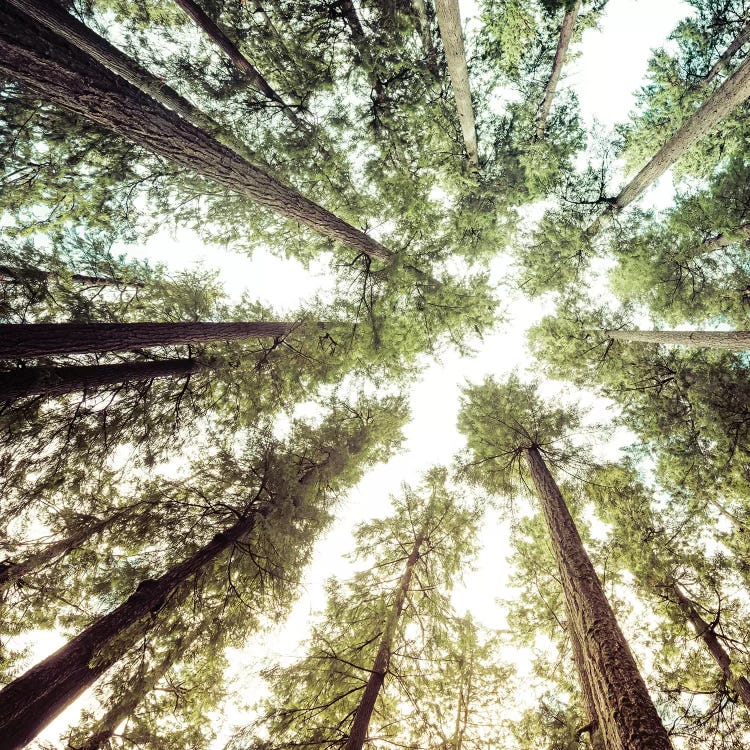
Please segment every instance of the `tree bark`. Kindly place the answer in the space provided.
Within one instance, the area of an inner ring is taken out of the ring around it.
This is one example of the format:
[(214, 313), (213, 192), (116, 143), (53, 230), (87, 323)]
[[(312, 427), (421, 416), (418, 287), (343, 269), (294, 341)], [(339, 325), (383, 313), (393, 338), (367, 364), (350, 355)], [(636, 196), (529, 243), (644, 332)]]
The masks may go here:
[(537, 448), (533, 446), (525, 450), (525, 456), (542, 508), (559, 571), (569, 614), (581, 640), (581, 647), (586, 674), (591, 686), (604, 743), (607, 750), (671, 750), (671, 743), (658, 715), (630, 650), (612, 611), (600, 582), (582, 543), (573, 519), (555, 482)]
[(183, 377), (207, 369), (209, 367), (193, 359), (168, 359), (164, 360), (124, 362), (123, 363), (87, 366), (52, 367), (36, 367), (20, 368), (7, 372), (0, 372), (0, 403), (12, 401), (29, 396), (53, 397), (76, 392), (88, 392), (103, 388), (128, 382), (151, 380), (155, 378), (174, 377)]
[(345, 244), (358, 252), (387, 261), (393, 256), (379, 243), (246, 160), (201, 129), (196, 127), (100, 64), (89, 55), (25, 16), (0, 5), (0, 73), (27, 86), (40, 97), (110, 130), (146, 149), (250, 199), (282, 216), (299, 222), (328, 238)]
[(603, 746), (600, 727), (593, 690), (589, 677), (585, 660), (581, 638), (581, 634), (577, 631), (569, 610), (567, 616), (568, 631), (571, 643), (574, 663), (579, 677), (583, 702), (584, 711), (588, 723), (585, 728), (579, 729), (579, 736), (585, 733), (589, 734), (592, 750), (606, 750)]
[(424, 531), (416, 537), (397, 590), (395, 600), (385, 624), (376, 655), (362, 698), (357, 708), (344, 750), (361, 750), (367, 738), (368, 728), (378, 695), (384, 683), (393, 651), (393, 643), (406, 598), (410, 587), (414, 569), (420, 557), (420, 549), (425, 539)]
[(631, 330), (606, 330), (602, 332), (608, 337), (612, 339), (634, 342), (652, 343), (666, 345), (682, 345), (742, 351), (750, 350), (750, 331), (673, 331), (665, 330), (653, 331)]
[(685, 152), (717, 127), (730, 113), (750, 96), (750, 57), (730, 77), (723, 82), (699, 108), (682, 125), (678, 130), (657, 152), (643, 168), (620, 192), (611, 202), (611, 209), (616, 212), (626, 207), (678, 160)]
[(668, 597), (678, 606), (685, 617), (692, 625), (697, 635), (704, 643), (711, 656), (720, 668), (728, 684), (734, 691), (745, 706), (750, 709), (750, 683), (745, 676), (733, 674), (732, 669), (732, 660), (713, 630), (710, 624), (703, 619), (694, 605), (683, 592), (676, 582), (672, 581), (667, 584)]
[(478, 150), (474, 116), (467, 68), (458, 0), (435, 0), (436, 15), (445, 53), (453, 92), (469, 165), (474, 169), (478, 168)]
[(143, 636), (156, 620), (156, 614), (176, 590), (254, 528), (257, 513), (246, 517), (213, 538), (209, 543), (157, 579), (142, 581), (135, 592), (116, 609), (99, 619), (57, 651), (31, 668), (0, 690), (0, 750), (17, 750), (32, 740), (51, 721), (88, 688)]
[(728, 65), (736, 54), (750, 39), (750, 21), (748, 21), (736, 37), (725, 51), (703, 77), (699, 79), (697, 88), (701, 89), (705, 88), (711, 84), (715, 79)]
[(750, 239), (750, 223), (746, 223), (739, 226), (734, 230), (729, 232), (721, 232), (714, 236), (702, 242), (695, 249), (693, 256), (698, 257), (749, 239)]
[(38, 324), (0, 324), (0, 359), (20, 359), (84, 353), (125, 351), (155, 346), (227, 341), (259, 337), (282, 337), (287, 335), (299, 325), (295, 323), (275, 322), (259, 322), (217, 323), (213, 322), (177, 323), (148, 322), (144, 323), (60, 323)]
[(572, 8), (565, 12), (562, 23), (560, 33), (550, 76), (547, 82), (540, 110), (537, 116), (536, 127), (536, 139), (540, 140), (544, 137), (544, 133), (557, 86), (560, 78), (581, 5), (581, 0), (576, 0)]
[(252, 151), (211, 118), (196, 107), (156, 76), (152, 74), (69, 13), (55, 0), (8, 0), (9, 3), (51, 31), (85, 52), (107, 68), (162, 104), (190, 123), (213, 136), (221, 143), (247, 159), (254, 160), (255, 156)]
[(268, 99), (278, 104), (286, 117), (297, 127), (308, 130), (308, 126), (269, 84), (261, 74), (221, 29), (203, 10), (194, 0), (174, 0), (177, 4), (208, 37), (232, 63), (236, 69), (244, 75), (255, 89)]

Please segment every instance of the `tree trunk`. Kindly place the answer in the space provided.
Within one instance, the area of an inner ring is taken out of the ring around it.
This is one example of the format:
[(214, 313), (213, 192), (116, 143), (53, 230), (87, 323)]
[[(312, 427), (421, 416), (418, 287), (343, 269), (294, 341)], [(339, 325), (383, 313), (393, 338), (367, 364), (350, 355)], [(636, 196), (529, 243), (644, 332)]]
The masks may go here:
[(143, 323), (80, 323), (0, 324), (0, 359), (21, 359), (85, 353), (125, 351), (153, 346), (206, 343), (261, 337), (276, 338), (286, 336), (297, 327), (297, 323), (273, 322), (235, 322), (223, 323), (207, 322), (179, 323), (147, 322)]
[(416, 537), (411, 551), (407, 560), (405, 570), (400, 580), (394, 603), (387, 618), (373, 665), (361, 700), (356, 711), (344, 750), (361, 750), (366, 740), (370, 721), (379, 692), (383, 685), (389, 666), (393, 650), (393, 643), (415, 567), (420, 557), (420, 549), (425, 539), (424, 531)]
[(445, 53), (459, 120), (469, 164), (474, 169), (478, 168), (478, 149), (471, 95), (462, 31), (461, 17), (457, 0), (435, 0), (436, 15)]
[(727, 66), (736, 54), (750, 39), (750, 21), (748, 21), (733, 41), (705, 75), (697, 82), (697, 88), (702, 89), (710, 85), (714, 80)]
[(714, 236), (702, 242), (695, 249), (692, 257), (698, 257), (749, 239), (750, 239), (750, 223), (745, 223), (728, 232), (721, 232)]
[(652, 343), (666, 345), (683, 345), (740, 351), (750, 350), (750, 331), (675, 331), (663, 330), (653, 331), (631, 330), (606, 330), (602, 332), (608, 337), (612, 339), (634, 342)]
[(252, 164), (205, 132), (186, 121), (100, 64), (88, 54), (22, 15), (0, 5), (0, 73), (24, 84), (42, 98), (110, 130), (142, 147), (252, 200), (284, 217), (297, 221), (330, 239), (344, 243), (358, 252), (387, 261), (393, 256), (379, 243)]
[(162, 104), (190, 123), (213, 136), (221, 143), (245, 158), (252, 160), (256, 158), (252, 151), (232, 135), (228, 133), (212, 118), (196, 107), (156, 76), (152, 74), (66, 11), (57, 0), (7, 0), (11, 4), (51, 31), (85, 52), (107, 68)]
[(720, 668), (728, 684), (734, 691), (745, 706), (750, 709), (750, 683), (745, 676), (732, 674), (732, 660), (709, 624), (703, 619), (694, 605), (682, 591), (676, 582), (672, 581), (666, 587), (668, 591), (668, 596), (680, 609), (685, 617), (692, 625), (698, 637), (702, 639), (711, 656)]
[(112, 364), (86, 366), (18, 368), (8, 372), (0, 372), (0, 403), (13, 401), (28, 396), (52, 397), (77, 392), (87, 393), (98, 389), (129, 382), (151, 380), (155, 378), (174, 377), (183, 377), (207, 369), (207, 366), (194, 359), (169, 359), (165, 360), (127, 362)]
[(243, 74), (257, 91), (270, 100), (278, 104), (286, 117), (296, 126), (309, 131), (308, 126), (297, 115), (294, 111), (270, 85), (261, 74), (243, 54), (240, 50), (194, 0), (174, 0), (177, 4), (209, 38), (233, 64), (235, 68)]
[(536, 123), (536, 139), (540, 140), (544, 137), (544, 133), (557, 86), (560, 78), (581, 5), (581, 0), (576, 0), (572, 8), (564, 15), (550, 76), (545, 87), (544, 95)]
[(562, 496), (537, 448), (531, 446), (524, 453), (547, 525), (573, 627), (580, 635), (580, 642), (586, 674), (591, 686), (604, 743), (607, 750), (671, 750), (671, 743), (652, 702), (636, 664), (617, 622)]
[(596, 704), (586, 664), (580, 634), (577, 632), (569, 610), (567, 614), (568, 633), (570, 638), (574, 662), (579, 678), (583, 702), (584, 711), (588, 722), (586, 726), (578, 730), (578, 738), (585, 733), (589, 734), (592, 750), (606, 750), (603, 745), (600, 727), (600, 723), (597, 713)]
[[(26, 280), (43, 281), (52, 278), (59, 278), (58, 273), (35, 268), (28, 268), (0, 265), (0, 283), (13, 284), (23, 284)], [(67, 278), (84, 287), (117, 286), (136, 288), (142, 288), (146, 286), (141, 282), (134, 282), (116, 278), (95, 276), (80, 274), (72, 274)]]
[(620, 211), (634, 200), (649, 186), (674, 164), (682, 155), (702, 138), (714, 130), (730, 113), (750, 96), (750, 58), (739, 67), (735, 73), (723, 82), (699, 108), (682, 125), (679, 129), (657, 152), (643, 168), (620, 192), (612, 202), (612, 211)]
[(89, 687), (150, 629), (156, 619), (155, 615), (177, 589), (254, 528), (257, 514), (252, 514), (215, 536), (211, 541), (188, 558), (157, 579), (142, 581), (135, 592), (116, 609), (99, 619), (57, 651), (31, 668), (0, 690), (0, 750), (16, 750), (28, 743), (51, 721)]

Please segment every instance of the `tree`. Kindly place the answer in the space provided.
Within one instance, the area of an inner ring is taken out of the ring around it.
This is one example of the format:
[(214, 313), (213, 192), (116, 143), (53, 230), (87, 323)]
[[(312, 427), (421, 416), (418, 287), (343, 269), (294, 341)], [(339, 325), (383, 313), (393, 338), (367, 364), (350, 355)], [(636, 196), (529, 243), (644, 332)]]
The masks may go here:
[[(4, 747), (15, 748), (29, 741), (54, 717), (92, 684), (159, 621), (159, 610), (168, 611), (187, 597), (195, 580), (220, 562), (223, 556), (242, 554), (256, 534), (261, 541), (266, 529), (294, 529), (294, 518), (304, 526), (303, 518), (325, 514), (325, 502), (320, 506), (319, 492), (324, 497), (328, 483), (359, 476), (363, 461), (371, 460), (372, 452), (380, 447), (369, 442), (389, 435), (394, 410), (391, 403), (391, 413), (383, 415), (385, 430), (378, 433), (372, 428), (381, 415), (353, 419), (347, 411), (335, 412), (315, 433), (301, 423), (287, 446), (258, 446), (262, 469), (251, 484), (244, 475), (243, 502), (230, 516), (236, 519), (203, 543), (196, 539), (191, 546), (196, 549), (156, 578), (148, 578), (118, 607), (89, 625), (66, 645), (0, 690), (3, 709), (0, 713)], [(247, 491), (248, 484), (255, 485), (255, 494)], [(333, 446), (325, 444), (332, 437)]]
[[(212, 180), (226, 188), (249, 198), (289, 219), (296, 220), (333, 240), (338, 240), (365, 254), (385, 260), (392, 255), (382, 245), (277, 180), (265, 171), (251, 164), (208, 134), (200, 130), (107, 69), (81, 50), (45, 29), (34, 28), (27, 17), (4, 11), (2, 36), (3, 64), (1, 69), (5, 75), (21, 82), (49, 101), (106, 128), (167, 159)], [(138, 112), (136, 128), (133, 112)], [(59, 68), (52, 70), (54, 60)]]
[(645, 331), (614, 329), (602, 331), (605, 336), (611, 339), (667, 345), (688, 345), (701, 347), (744, 351), (750, 349), (750, 332), (738, 331)]
[(530, 476), (543, 512), (561, 580), (571, 630), (581, 646), (584, 670), (581, 679), (584, 693), (587, 679), (593, 693), (597, 711), (596, 719), (606, 746), (626, 748), (671, 748), (671, 743), (652, 702), (634, 659), (612, 611), (565, 502), (542, 456), (546, 454), (556, 461), (572, 447), (564, 442), (565, 433), (576, 428), (576, 414), (559, 409), (545, 408), (532, 386), (522, 384), (515, 376), (502, 385), (488, 378), (483, 385), (466, 388), (458, 427), (466, 436), (473, 461), (467, 467), (470, 474), (491, 492), (506, 491), (514, 468), (522, 459)]
[(437, 656), (432, 652), (446, 648), (445, 628), (451, 609), (446, 596), (472, 548), (478, 513), (464, 499), (446, 486), (446, 470), (432, 469), (417, 490), (404, 486), (403, 495), (394, 499), (394, 515), (361, 525), (355, 533), (355, 559), (365, 560), (367, 565), (345, 583), (333, 580), (327, 585), (328, 600), (323, 619), (315, 626), (304, 658), (288, 667), (273, 669), (270, 675), (272, 697), (263, 704), (263, 718), (236, 737), (233, 745), (272, 748), (293, 747), (302, 741), (315, 747), (360, 747), (364, 741), (382, 736), (395, 741), (409, 730), (409, 718), (400, 706), (405, 700), (417, 717), (425, 709), (420, 699), (422, 679)]

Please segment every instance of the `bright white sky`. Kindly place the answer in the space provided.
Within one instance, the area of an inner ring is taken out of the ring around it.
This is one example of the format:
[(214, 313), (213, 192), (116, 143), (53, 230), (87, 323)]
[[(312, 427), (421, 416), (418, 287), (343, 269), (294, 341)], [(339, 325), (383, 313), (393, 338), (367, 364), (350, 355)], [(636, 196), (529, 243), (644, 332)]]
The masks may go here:
[[(397, 493), (402, 482), (417, 484), (421, 473), (436, 463), (449, 463), (463, 443), (455, 428), (459, 391), (465, 380), (478, 381), (488, 374), (501, 375), (515, 368), (525, 369), (531, 360), (525, 345), (525, 330), (546, 312), (541, 305), (514, 299), (508, 309), (509, 320), (478, 346), (476, 356), (462, 359), (450, 353), (426, 368), (422, 381), (411, 392), (412, 421), (407, 425), (405, 450), (386, 465), (377, 466), (354, 488), (330, 533), (319, 542), (313, 563), (305, 574), (304, 592), (284, 627), (233, 654), (229, 678), (238, 690), (238, 702), (251, 704), (257, 699), (260, 686), (254, 675), (270, 660), (298, 655), (313, 613), (323, 605), (322, 584), (331, 575), (341, 575), (348, 567), (342, 556), (351, 550), (351, 529), (359, 521), (388, 514), (388, 494)], [(586, 30), (579, 59), (565, 69), (563, 85), (575, 88), (588, 130), (595, 122), (606, 131), (625, 119), (633, 105), (633, 93), (642, 85), (651, 48), (662, 46), (677, 20), (691, 11), (682, 0), (610, 0), (599, 30)], [(282, 314), (296, 308), (301, 300), (311, 297), (325, 282), (324, 270), (305, 271), (298, 262), (280, 260), (267, 253), (257, 253), (253, 259), (227, 249), (204, 246), (196, 236), (181, 231), (177, 236), (157, 235), (144, 245), (138, 255), (177, 270), (199, 262), (221, 271), (221, 279), (232, 298), (246, 290)], [(504, 614), (494, 602), (505, 594), (509, 548), (506, 526), (491, 518), (481, 535), (482, 550), (475, 568), (454, 596), (458, 609), (470, 609), (481, 623), (493, 628), (505, 627)], [(40, 738), (55, 743), (65, 727), (77, 717), (79, 707), (73, 706), (56, 720)], [(671, 179), (666, 177), (646, 196), (650, 205), (669, 205), (672, 193)], [(223, 723), (228, 733), (243, 717), (239, 709), (230, 708)], [(39, 659), (55, 648), (46, 637), (36, 650)], [(468, 4), (462, 3), (467, 19), (473, 14)], [(504, 269), (498, 266), (494, 274), (500, 281)], [(229, 734), (222, 734), (216, 746), (221, 747)]]

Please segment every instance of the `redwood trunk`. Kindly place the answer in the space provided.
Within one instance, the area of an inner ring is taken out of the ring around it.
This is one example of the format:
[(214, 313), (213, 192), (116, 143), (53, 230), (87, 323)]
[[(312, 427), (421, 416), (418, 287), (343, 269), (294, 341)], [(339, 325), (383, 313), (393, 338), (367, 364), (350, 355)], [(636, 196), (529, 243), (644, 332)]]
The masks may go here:
[(652, 343), (666, 345), (683, 345), (740, 351), (750, 350), (750, 331), (653, 331), (631, 330), (604, 330), (605, 335), (613, 339), (634, 342)]
[(409, 589), (414, 570), (420, 556), (420, 549), (424, 541), (424, 533), (416, 537), (397, 590), (396, 597), (385, 625), (373, 665), (361, 700), (355, 714), (348, 739), (343, 750), (361, 750), (367, 738), (369, 725), (378, 695), (384, 683), (388, 671), (393, 649), (393, 642)]
[(680, 609), (704, 643), (711, 656), (720, 668), (728, 684), (736, 693), (740, 700), (746, 707), (750, 709), (750, 683), (744, 675), (736, 676), (732, 671), (732, 660), (709, 624), (701, 616), (693, 604), (680, 589), (676, 582), (672, 582), (667, 586), (672, 596), (670, 597)]
[(478, 147), (464, 45), (458, 0), (434, 0), (438, 24), (445, 54), (460, 125), (468, 158), (469, 165), (478, 168)]
[(734, 230), (729, 232), (722, 232), (706, 240), (696, 247), (694, 255), (696, 257), (727, 247), (745, 240), (750, 239), (750, 224), (746, 223), (741, 225)]
[(200, 129), (211, 134), (223, 144), (246, 158), (252, 158), (253, 154), (247, 147), (222, 128), (217, 122), (197, 108), (159, 78), (148, 71), (66, 11), (59, 2), (52, 0), (8, 0), (11, 4), (48, 29), (92, 57), (104, 66)]
[(306, 128), (307, 127), (259, 72), (231, 40), (194, 0), (174, 0), (177, 4), (209, 38), (244, 76), (248, 79), (253, 87), (264, 96), (270, 100), (279, 104), (286, 117), (296, 126)]
[(593, 690), (589, 677), (585, 660), (581, 637), (576, 629), (570, 613), (568, 611), (567, 628), (571, 643), (574, 663), (578, 674), (582, 694), (584, 711), (588, 722), (586, 727), (579, 729), (579, 737), (585, 733), (589, 733), (590, 743), (593, 750), (606, 750), (603, 746), (600, 727)]
[(545, 87), (545, 92), (536, 123), (536, 138), (540, 141), (543, 137), (555, 93), (562, 71), (581, 5), (581, 0), (577, 0), (572, 8), (564, 15), (550, 76)]
[(208, 367), (193, 359), (169, 359), (165, 360), (130, 362), (102, 365), (58, 367), (39, 367), (19, 368), (9, 372), (0, 373), (0, 403), (12, 401), (29, 396), (53, 397), (76, 392), (89, 392), (97, 389), (129, 382), (143, 381), (167, 377), (183, 377), (208, 368)]
[(626, 641), (620, 629), (562, 496), (537, 448), (532, 446), (524, 452), (536, 491), (539, 497), (559, 571), (568, 609), (574, 628), (581, 637), (581, 647), (586, 674), (591, 686), (604, 743), (608, 750), (671, 750), (671, 743), (658, 715)]
[(612, 210), (618, 211), (626, 207), (678, 160), (685, 152), (717, 127), (730, 113), (750, 96), (750, 57), (738, 68), (736, 72), (722, 83), (701, 106), (682, 125), (679, 129), (657, 152), (641, 171), (626, 185), (612, 202)]
[(34, 739), (40, 731), (89, 687), (144, 635), (155, 620), (154, 616), (179, 587), (253, 529), (256, 515), (250, 515), (218, 534), (204, 547), (157, 579), (143, 581), (129, 598), (113, 611), (99, 619), (57, 651), (0, 690), (0, 750), (17, 750)]
[(244, 159), (237, 153), (179, 116), (100, 64), (89, 55), (25, 16), (0, 5), (0, 73), (27, 86), (43, 99), (62, 107), (220, 185), (226, 189), (243, 195), (286, 218), (297, 221), (330, 239), (344, 243), (358, 252), (385, 260), (392, 258), (388, 250), (368, 236)]
[(0, 359), (18, 359), (42, 357), (57, 355), (130, 350), (154, 346), (205, 343), (260, 337), (282, 337), (290, 333), (297, 324), (283, 322), (199, 323), (61, 323), (39, 324), (0, 324)]

